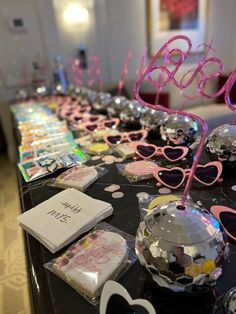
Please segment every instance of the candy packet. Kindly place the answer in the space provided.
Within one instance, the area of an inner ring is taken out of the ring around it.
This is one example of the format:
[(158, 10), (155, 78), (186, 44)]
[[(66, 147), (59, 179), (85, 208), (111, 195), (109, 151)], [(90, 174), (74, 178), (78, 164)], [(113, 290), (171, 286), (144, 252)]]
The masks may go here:
[(129, 268), (136, 260), (136, 256), (134, 252), (134, 237), (106, 223), (100, 222), (94, 229), (81, 239), (75, 243), (66, 251), (62, 255), (55, 259), (44, 265), (45, 268), (51, 271), (68, 284), (93, 305), (97, 305), (104, 285), (109, 280), (118, 280)]
[(19, 152), (22, 152), (31, 150), (37, 147), (38, 148), (42, 148), (49, 147), (53, 145), (62, 144), (68, 142), (72, 142), (73, 140), (73, 136), (71, 132), (68, 132), (68, 133), (61, 136), (58, 136), (53, 138), (49, 138), (39, 139), (29, 144), (30, 143), (28, 143), (24, 145), (20, 145), (18, 148)]
[(83, 164), (82, 165), (78, 165), (67, 170), (54, 179), (53, 180), (49, 185), (61, 188), (69, 188), (71, 187), (83, 192), (85, 190), (102, 176), (108, 173), (108, 171), (106, 168), (90, 166), (87, 166)]
[(21, 162), (38, 158), (39, 157), (47, 155), (53, 153), (58, 152), (63, 153), (67, 153), (67, 152), (72, 150), (72, 149), (77, 147), (75, 143), (73, 142), (66, 142), (64, 143), (55, 145), (44, 147), (35, 147), (37, 148), (31, 147), (31, 149), (30, 149), (22, 151), (19, 152)]
[(59, 169), (64, 168), (69, 168), (74, 166), (78, 164), (86, 162), (88, 160), (88, 156), (77, 148), (73, 148), (72, 150), (66, 153), (62, 153), (58, 152), (49, 154), (35, 159), (19, 163), (18, 166), (26, 182), (29, 182), (44, 176), (51, 174)]

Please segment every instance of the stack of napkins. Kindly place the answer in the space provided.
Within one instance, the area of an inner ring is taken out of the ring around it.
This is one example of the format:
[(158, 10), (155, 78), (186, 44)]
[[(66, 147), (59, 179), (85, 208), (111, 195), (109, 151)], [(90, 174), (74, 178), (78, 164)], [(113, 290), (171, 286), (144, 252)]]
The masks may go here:
[(111, 204), (93, 198), (73, 188), (69, 188), (57, 194), (51, 198), (28, 211), (18, 216), (18, 220), (23, 229), (29, 233), (49, 249), (53, 254), (88, 230), (94, 227), (98, 222), (112, 214), (113, 210)]

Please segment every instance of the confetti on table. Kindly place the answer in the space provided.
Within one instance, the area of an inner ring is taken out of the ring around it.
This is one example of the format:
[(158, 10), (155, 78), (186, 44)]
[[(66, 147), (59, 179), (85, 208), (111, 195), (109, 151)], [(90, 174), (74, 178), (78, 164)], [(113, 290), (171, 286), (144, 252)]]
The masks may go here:
[(109, 186), (104, 189), (105, 191), (110, 192), (114, 192), (120, 189), (120, 186), (118, 185), (113, 184)]
[(94, 161), (97, 160), (101, 159), (101, 156), (94, 156), (90, 159)]
[(120, 192), (114, 192), (112, 195), (113, 198), (122, 198), (124, 195), (124, 193)]
[(236, 191), (236, 185), (234, 185), (230, 188), (234, 191)]
[(171, 190), (167, 188), (161, 188), (157, 191), (161, 194), (167, 194), (171, 193)]
[(124, 160), (123, 158), (117, 158), (116, 157), (115, 162), (119, 162), (118, 163), (125, 161)]

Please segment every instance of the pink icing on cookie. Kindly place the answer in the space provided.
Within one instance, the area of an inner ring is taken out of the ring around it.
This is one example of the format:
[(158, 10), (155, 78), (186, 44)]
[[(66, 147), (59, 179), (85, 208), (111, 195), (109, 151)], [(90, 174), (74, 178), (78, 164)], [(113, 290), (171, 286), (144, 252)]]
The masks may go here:
[(141, 160), (142, 161), (137, 161), (129, 163), (125, 168), (125, 171), (130, 174), (132, 175), (143, 176), (147, 176), (152, 175), (153, 170), (157, 168), (157, 165), (151, 161)]

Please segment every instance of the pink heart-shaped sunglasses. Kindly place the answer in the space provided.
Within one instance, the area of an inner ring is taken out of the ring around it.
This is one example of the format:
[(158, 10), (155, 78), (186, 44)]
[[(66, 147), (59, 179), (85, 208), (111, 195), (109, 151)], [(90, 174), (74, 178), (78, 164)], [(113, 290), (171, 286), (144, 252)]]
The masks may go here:
[(179, 160), (185, 158), (189, 151), (189, 147), (179, 146), (174, 147), (170, 146), (158, 147), (158, 146), (151, 144), (141, 143), (137, 143), (135, 147), (137, 155), (144, 159), (148, 159), (153, 157), (155, 156), (159, 156), (163, 155), (166, 159), (172, 162), (178, 161)]
[[(190, 169), (183, 169), (179, 167), (174, 167), (170, 169), (158, 166), (153, 172), (153, 175), (156, 179), (158, 181), (157, 185), (163, 185), (172, 189), (176, 189), (180, 187), (184, 183), (185, 179), (190, 175)], [(209, 186), (213, 184), (217, 181), (219, 181), (222, 170), (222, 164), (217, 161), (213, 162), (210, 162), (204, 165), (198, 165), (195, 172), (194, 177), (195, 180), (204, 185)]]

